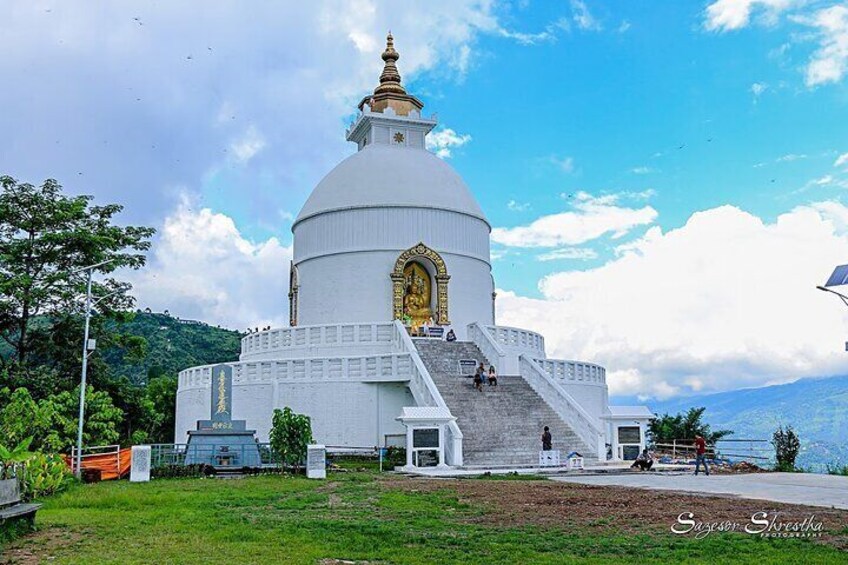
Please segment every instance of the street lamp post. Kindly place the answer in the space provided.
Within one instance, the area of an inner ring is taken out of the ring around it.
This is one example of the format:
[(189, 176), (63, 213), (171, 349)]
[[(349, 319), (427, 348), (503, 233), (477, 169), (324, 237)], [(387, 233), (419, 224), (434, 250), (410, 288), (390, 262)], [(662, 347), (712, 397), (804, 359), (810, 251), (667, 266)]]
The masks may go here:
[(76, 458), (76, 476), (81, 479), (81, 456), (83, 436), (84, 408), (87, 374), (87, 361), (89, 353), (89, 334), (91, 311), (92, 306), (91, 297), (92, 280), (94, 269), (112, 261), (113, 260), (108, 260), (79, 269), (75, 272), (84, 271), (88, 271), (87, 282), (85, 313), (84, 335), (82, 351), (82, 366), (77, 441)]

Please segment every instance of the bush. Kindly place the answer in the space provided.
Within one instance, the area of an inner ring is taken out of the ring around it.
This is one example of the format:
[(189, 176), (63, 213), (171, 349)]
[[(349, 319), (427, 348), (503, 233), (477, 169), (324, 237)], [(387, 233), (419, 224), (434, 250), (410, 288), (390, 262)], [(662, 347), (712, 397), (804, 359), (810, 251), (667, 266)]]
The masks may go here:
[(68, 466), (61, 456), (41, 453), (34, 453), (23, 462), (20, 474), (21, 482), (21, 498), (26, 501), (50, 495), (65, 489), (74, 479)]
[(827, 463), (826, 468), (827, 474), (832, 475), (848, 476), (848, 465), (842, 465), (836, 464), (832, 465)]
[(791, 426), (784, 428), (781, 426), (774, 432), (772, 442), (775, 449), (776, 457), (776, 471), (793, 472), (797, 471), (795, 463), (800, 447), (800, 441), (797, 435)]
[(282, 411), (278, 409), (274, 410), (270, 439), (271, 447), (279, 457), (282, 464), (298, 468), (305, 459), (307, 454), (307, 447), (313, 440), (312, 436), (311, 423), (309, 416), (294, 413), (289, 407), (285, 407)]
[(180, 465), (173, 464), (153, 468), (151, 471), (151, 479), (178, 478), (195, 478), (212, 476), (216, 473), (215, 468), (209, 465), (200, 463), (202, 464)]

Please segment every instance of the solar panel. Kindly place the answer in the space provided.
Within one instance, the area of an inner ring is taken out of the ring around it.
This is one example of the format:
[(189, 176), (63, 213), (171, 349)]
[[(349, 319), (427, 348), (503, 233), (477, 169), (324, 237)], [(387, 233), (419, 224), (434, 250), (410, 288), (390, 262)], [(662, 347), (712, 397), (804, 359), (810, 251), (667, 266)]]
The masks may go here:
[(848, 265), (842, 265), (835, 268), (833, 273), (825, 284), (824, 287), (838, 286), (848, 284)]

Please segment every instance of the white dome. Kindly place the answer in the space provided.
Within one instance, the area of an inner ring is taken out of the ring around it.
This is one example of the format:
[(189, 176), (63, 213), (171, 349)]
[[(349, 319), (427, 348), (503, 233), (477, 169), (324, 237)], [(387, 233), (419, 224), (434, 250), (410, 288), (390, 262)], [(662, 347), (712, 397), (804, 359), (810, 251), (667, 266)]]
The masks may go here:
[(459, 175), (447, 163), (426, 150), (387, 146), (373, 143), (344, 160), (325, 176), (316, 187), (301, 210), (294, 225), (307, 218), (330, 211), (358, 208), (409, 207), (449, 210), (473, 216), (488, 223), (480, 207)]

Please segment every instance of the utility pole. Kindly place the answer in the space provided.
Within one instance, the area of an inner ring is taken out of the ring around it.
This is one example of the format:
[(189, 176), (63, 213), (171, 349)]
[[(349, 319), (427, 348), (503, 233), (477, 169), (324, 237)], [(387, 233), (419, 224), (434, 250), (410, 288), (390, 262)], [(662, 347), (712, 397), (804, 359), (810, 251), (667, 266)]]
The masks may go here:
[(84, 271), (88, 271), (85, 310), (84, 336), (82, 350), (82, 367), (80, 393), (79, 414), (76, 454), (76, 473), (77, 478), (81, 478), (81, 464), (83, 435), (84, 409), (87, 375), (87, 362), (89, 354), (89, 350), (93, 350), (94, 347), (89, 348), (89, 334), (91, 311), (92, 305), (91, 298), (92, 280), (94, 269), (112, 261), (108, 260), (79, 269), (75, 272)]

